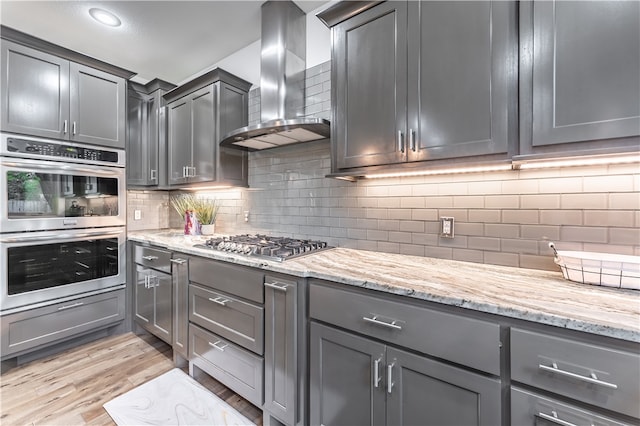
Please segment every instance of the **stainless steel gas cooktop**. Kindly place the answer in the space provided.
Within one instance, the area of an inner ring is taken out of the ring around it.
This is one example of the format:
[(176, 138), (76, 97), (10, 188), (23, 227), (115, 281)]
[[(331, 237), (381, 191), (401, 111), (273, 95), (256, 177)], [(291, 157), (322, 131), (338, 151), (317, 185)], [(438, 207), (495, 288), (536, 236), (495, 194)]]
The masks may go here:
[(290, 259), (332, 248), (326, 242), (320, 241), (297, 239), (284, 237), (261, 235), (244, 234), (240, 235), (208, 239), (204, 244), (196, 244), (195, 247), (206, 248), (226, 252), (242, 254), (253, 257), (257, 257), (279, 262)]

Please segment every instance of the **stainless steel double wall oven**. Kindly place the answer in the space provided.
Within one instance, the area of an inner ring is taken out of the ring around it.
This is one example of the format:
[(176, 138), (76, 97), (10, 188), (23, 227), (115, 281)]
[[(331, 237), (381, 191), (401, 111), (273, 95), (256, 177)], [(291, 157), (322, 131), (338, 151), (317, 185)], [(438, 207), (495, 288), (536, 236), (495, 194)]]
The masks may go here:
[(2, 315), (46, 305), (75, 296), (88, 295), (125, 284), (126, 203), (125, 154), (123, 150), (4, 133), (0, 133), (0, 309)]

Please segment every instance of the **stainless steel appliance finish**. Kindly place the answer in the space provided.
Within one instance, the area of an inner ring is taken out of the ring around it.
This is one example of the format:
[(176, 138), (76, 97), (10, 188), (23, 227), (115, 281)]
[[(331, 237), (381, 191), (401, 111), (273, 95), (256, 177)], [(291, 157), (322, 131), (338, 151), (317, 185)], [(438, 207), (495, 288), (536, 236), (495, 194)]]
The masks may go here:
[(291, 1), (278, 1), (270, 0), (263, 4), (261, 10), (262, 27), (261, 68), (261, 123), (232, 131), (222, 138), (221, 145), (252, 151), (277, 147), (279, 146), (328, 138), (330, 134), (329, 121), (322, 118), (304, 117), (304, 90), (306, 63), (306, 17), (303, 11)]
[(113, 226), (124, 226), (126, 222), (126, 188), (123, 150), (109, 149), (2, 133), (0, 137), (0, 198), (2, 205), (0, 212), (0, 233)]
[(108, 227), (79, 230), (59, 231), (27, 232), (0, 234), (0, 262), (2, 273), (0, 277), (0, 310), (2, 315), (46, 305), (65, 297), (86, 295), (123, 284), (126, 280), (125, 255), (126, 234), (125, 227)]
[(294, 258), (332, 248), (326, 242), (273, 236), (244, 234), (242, 235), (208, 239), (204, 244), (198, 244), (194, 247), (207, 248), (220, 251), (235, 253), (281, 262), (285, 260)]

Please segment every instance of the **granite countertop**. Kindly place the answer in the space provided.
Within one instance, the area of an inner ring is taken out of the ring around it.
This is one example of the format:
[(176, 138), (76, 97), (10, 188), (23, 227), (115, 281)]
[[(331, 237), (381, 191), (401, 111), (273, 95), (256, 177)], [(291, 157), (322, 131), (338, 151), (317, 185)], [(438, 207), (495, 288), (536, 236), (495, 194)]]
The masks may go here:
[(144, 242), (185, 253), (302, 277), (312, 277), (364, 288), (520, 319), (636, 342), (640, 342), (640, 291), (617, 289), (576, 283), (565, 280), (560, 272), (498, 266), (440, 259), (337, 248), (282, 262), (276, 262), (206, 249), (192, 246), (205, 241), (205, 237), (185, 236), (179, 231), (158, 230), (129, 232), (128, 237), (132, 241)]

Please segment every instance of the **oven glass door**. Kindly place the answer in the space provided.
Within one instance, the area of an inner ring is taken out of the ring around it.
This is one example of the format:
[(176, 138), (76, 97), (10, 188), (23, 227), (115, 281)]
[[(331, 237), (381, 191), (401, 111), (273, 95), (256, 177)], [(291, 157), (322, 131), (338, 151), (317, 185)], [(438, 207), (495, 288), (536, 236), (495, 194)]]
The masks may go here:
[(59, 232), (40, 232), (20, 234), (3, 234), (0, 238), (0, 258), (3, 271), (6, 271), (0, 283), (2, 301), (1, 310), (30, 305), (121, 284), (125, 283), (125, 231), (123, 227)]
[(11, 232), (101, 226), (125, 225), (124, 205), (125, 193), (124, 168), (94, 166), (45, 161), (2, 158), (0, 181), (3, 208), (2, 213), (2, 232)]

